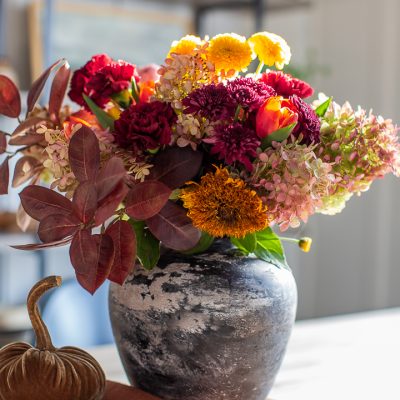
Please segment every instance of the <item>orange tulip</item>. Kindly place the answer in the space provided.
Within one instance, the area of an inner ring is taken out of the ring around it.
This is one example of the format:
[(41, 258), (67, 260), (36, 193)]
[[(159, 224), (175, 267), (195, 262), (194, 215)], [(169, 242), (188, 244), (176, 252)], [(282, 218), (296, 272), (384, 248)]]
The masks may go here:
[(71, 139), (73, 129), (75, 125), (79, 124), (96, 129), (101, 129), (101, 128), (95, 115), (85, 110), (81, 110), (72, 114), (71, 114), (69, 118), (63, 123), (64, 133), (67, 139)]
[(140, 96), (140, 102), (149, 102), (150, 98), (155, 92), (155, 82), (150, 80), (139, 84), (140, 89), (140, 93), (139, 98)]
[(256, 120), (256, 132), (259, 138), (263, 138), (278, 130), (289, 126), (297, 122), (298, 118), (298, 114), (294, 111), (295, 109), (293, 105), (289, 100), (279, 96), (275, 96), (267, 99), (260, 108), (257, 113)]

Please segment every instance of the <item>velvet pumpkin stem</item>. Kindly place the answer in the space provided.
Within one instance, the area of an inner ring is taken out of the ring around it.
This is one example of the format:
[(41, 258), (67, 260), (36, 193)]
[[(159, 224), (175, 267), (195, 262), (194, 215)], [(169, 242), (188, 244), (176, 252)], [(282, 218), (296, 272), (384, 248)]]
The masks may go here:
[(40, 350), (55, 350), (51, 338), (47, 328), (42, 319), (37, 303), (44, 293), (51, 289), (55, 287), (59, 287), (62, 282), (62, 278), (59, 276), (50, 276), (36, 283), (29, 293), (27, 301), (27, 306), (29, 315), (32, 325), (34, 331), (36, 336), (36, 347)]

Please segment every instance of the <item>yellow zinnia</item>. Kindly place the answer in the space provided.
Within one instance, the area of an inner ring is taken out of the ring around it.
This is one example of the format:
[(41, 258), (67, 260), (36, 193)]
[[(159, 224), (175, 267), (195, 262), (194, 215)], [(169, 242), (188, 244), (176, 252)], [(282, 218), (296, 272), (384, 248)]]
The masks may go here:
[(181, 195), (184, 205), (188, 210), (188, 215), (192, 220), (194, 226), (207, 233), (215, 237), (221, 237), (226, 236), (239, 238), (244, 236), (249, 233), (253, 233), (262, 230), (268, 225), (269, 221), (266, 211), (266, 207), (264, 207), (262, 201), (255, 191), (248, 188), (243, 180), (230, 177), (229, 171), (225, 168), (217, 168), (215, 173), (208, 173), (201, 178), (200, 184), (191, 182), (189, 187), (182, 190)]
[(253, 53), (250, 46), (245, 37), (233, 33), (229, 34), (220, 34), (215, 36), (210, 40), (207, 52), (209, 61), (210, 61), (214, 64), (217, 71), (223, 71), (227, 72), (233, 70), (238, 72), (245, 71), (251, 62)]
[(267, 32), (259, 32), (250, 37), (248, 41), (261, 62), (269, 66), (275, 65), (277, 69), (282, 69), (284, 65), (289, 63), (291, 58), (291, 53), (290, 48), (286, 42), (283, 38), (275, 34)]
[(203, 44), (203, 42), (201, 38), (193, 35), (186, 35), (178, 41), (174, 41), (171, 46), (169, 53), (169, 56), (172, 52), (173, 53), (181, 55), (188, 55), (193, 54), (194, 50), (199, 47)]

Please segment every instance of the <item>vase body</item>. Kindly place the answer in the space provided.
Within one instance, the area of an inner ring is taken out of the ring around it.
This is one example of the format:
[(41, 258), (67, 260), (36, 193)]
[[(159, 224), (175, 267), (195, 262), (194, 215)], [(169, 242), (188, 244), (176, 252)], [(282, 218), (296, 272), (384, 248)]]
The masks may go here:
[(265, 400), (271, 388), (282, 361), (294, 321), (297, 302), (296, 286), (291, 272), (255, 258), (234, 255), (227, 242), (221, 241), (215, 244), (204, 254), (188, 256), (173, 252), (166, 252), (161, 258), (157, 267), (150, 272), (137, 268), (122, 286), (112, 284), (110, 290), (110, 313), (114, 334), (120, 355), (129, 380), (135, 386), (167, 400)]

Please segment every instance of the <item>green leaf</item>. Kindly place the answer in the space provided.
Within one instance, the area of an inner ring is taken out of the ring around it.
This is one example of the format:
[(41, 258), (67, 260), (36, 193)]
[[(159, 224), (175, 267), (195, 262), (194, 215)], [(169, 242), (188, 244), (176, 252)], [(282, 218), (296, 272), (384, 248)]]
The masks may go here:
[(102, 109), (91, 99), (87, 96), (88, 95), (83, 94), (83, 97), (88, 106), (93, 113), (96, 117), (101, 126), (105, 129), (109, 128), (111, 130), (115, 129), (114, 128), (114, 124), (115, 120), (106, 112)]
[(205, 232), (202, 232), (201, 235), (200, 239), (196, 246), (189, 250), (181, 252), (184, 254), (189, 255), (201, 253), (205, 251), (211, 246), (214, 241), (214, 237), (209, 235)]
[(331, 97), (329, 98), (321, 104), (315, 109), (315, 113), (320, 117), (324, 117), (331, 103), (333, 98)]
[(275, 265), (279, 268), (284, 268), (289, 269), (284, 252), (282, 244), (278, 236), (274, 233), (270, 227), (260, 231), (255, 234), (257, 243), (254, 253), (257, 257), (271, 263)]
[(294, 123), (283, 128), (277, 130), (268, 135), (264, 138), (263, 138), (261, 143), (261, 147), (263, 150), (271, 146), (273, 141), (280, 142), (282, 142), (288, 138), (293, 130), (297, 123), (296, 121), (295, 123)]
[(156, 266), (160, 256), (160, 243), (147, 228), (143, 221), (135, 221), (131, 219), (129, 222), (133, 227), (135, 231), (136, 235), (137, 245), (137, 257), (142, 265), (145, 269), (150, 270)]
[(140, 92), (135, 79), (134, 77), (132, 80), (132, 86), (131, 84), (132, 92), (132, 96), (137, 104), (140, 100), (139, 94)]
[(254, 234), (247, 234), (245, 237), (241, 238), (237, 238), (231, 237), (230, 239), (232, 244), (245, 254), (247, 255), (254, 252), (256, 249), (257, 240), (256, 239), (256, 234), (252, 233)]

